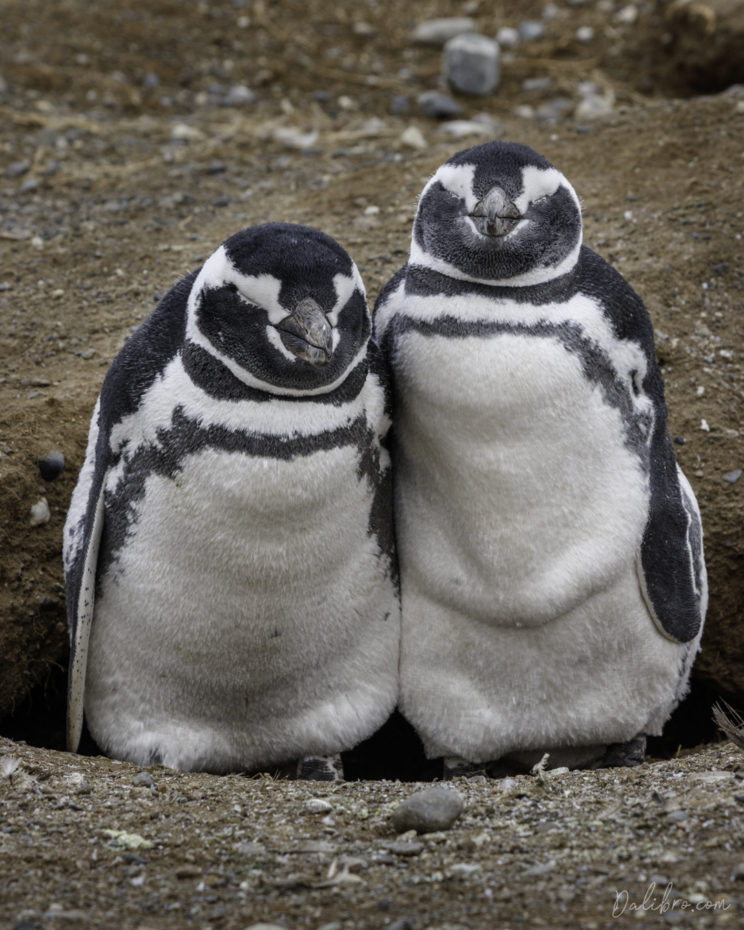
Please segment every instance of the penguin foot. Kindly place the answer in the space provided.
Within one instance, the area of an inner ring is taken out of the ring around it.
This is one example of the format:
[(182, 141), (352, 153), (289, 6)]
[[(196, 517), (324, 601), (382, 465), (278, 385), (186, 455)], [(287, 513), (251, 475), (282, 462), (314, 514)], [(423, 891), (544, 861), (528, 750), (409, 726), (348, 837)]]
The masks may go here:
[(308, 756), (301, 759), (297, 762), (294, 777), (299, 780), (311, 780), (337, 782), (344, 781), (343, 763), (340, 754), (326, 756)]
[(457, 777), (472, 777), (486, 774), (485, 764), (479, 763), (473, 763), (456, 755), (442, 758), (442, 780), (448, 780)]
[(644, 762), (646, 747), (646, 736), (641, 734), (626, 742), (608, 745), (601, 761), (596, 767), (610, 767), (637, 766)]

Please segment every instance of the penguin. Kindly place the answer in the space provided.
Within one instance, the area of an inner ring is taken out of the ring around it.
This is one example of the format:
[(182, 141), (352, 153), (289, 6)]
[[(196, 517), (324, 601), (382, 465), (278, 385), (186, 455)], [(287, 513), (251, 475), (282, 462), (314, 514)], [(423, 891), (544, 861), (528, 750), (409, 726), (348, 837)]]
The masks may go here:
[(402, 602), (401, 711), (417, 731), (430, 758), (444, 757), (446, 774), (507, 762), (528, 766), (550, 753), (549, 764), (592, 766), (642, 762), (646, 735), (657, 734), (685, 692), (703, 628), (707, 594), (700, 514), (692, 489), (677, 464), (668, 431), (664, 389), (656, 359), (651, 319), (642, 301), (618, 272), (582, 243), (581, 206), (571, 183), (548, 160), (528, 147), (510, 142), (487, 142), (453, 155), (426, 184), (418, 200), (408, 261), (383, 288), (375, 305), (375, 332), (392, 379), (394, 504)]
[(63, 549), (71, 646), (68, 699), (68, 748), (77, 750), (84, 716), (92, 739), (110, 756), (135, 762), (216, 773), (287, 765), (323, 778), (336, 777), (336, 755), (373, 734), (396, 706), (400, 618), (392, 524), (392, 483), (386, 438), (390, 423), (390, 401), (359, 270), (339, 244), (321, 231), (293, 224), (270, 223), (242, 230), (224, 241), (201, 267), (176, 284), (127, 342), (108, 370), (93, 414), (86, 453), (65, 524)]

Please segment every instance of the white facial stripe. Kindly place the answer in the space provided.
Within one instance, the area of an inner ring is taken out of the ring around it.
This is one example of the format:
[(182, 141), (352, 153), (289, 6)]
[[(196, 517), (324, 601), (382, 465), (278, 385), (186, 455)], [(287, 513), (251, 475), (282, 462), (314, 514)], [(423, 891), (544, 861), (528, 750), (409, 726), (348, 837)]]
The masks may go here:
[(297, 361), (297, 356), (291, 353), (284, 344), (278, 332), (273, 326), (269, 325), (265, 329), (267, 340), (276, 350), (288, 360), (293, 363)]
[(326, 315), (331, 325), (335, 327), (338, 322), (338, 317), (342, 309), (349, 301), (355, 290), (359, 290), (366, 302), (366, 295), (363, 283), (359, 271), (354, 263), (351, 277), (338, 273), (333, 278), (334, 287), (336, 294), (336, 301), (333, 307)]
[(554, 168), (545, 169), (532, 166), (525, 166), (522, 170), (522, 190), (520, 195), (513, 201), (521, 213), (525, 212), (530, 204), (543, 197), (552, 196), (562, 184), (569, 186), (562, 174)]
[(468, 211), (473, 210), (477, 203), (477, 199), (474, 192), (474, 186), (475, 166), (470, 164), (460, 165), (452, 165), (446, 164), (441, 166), (422, 192), (422, 199), (430, 187), (437, 183), (441, 183), (446, 189), (464, 200)]

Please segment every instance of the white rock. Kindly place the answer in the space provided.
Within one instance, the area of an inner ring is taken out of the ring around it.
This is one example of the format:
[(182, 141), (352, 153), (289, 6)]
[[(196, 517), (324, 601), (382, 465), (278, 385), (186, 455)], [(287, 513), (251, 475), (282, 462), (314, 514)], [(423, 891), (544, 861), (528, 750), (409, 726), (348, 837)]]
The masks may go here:
[(318, 814), (321, 813), (327, 813), (333, 810), (332, 804), (324, 799), (318, 798), (309, 798), (305, 803), (305, 807), (309, 812)]
[(494, 135), (493, 128), (485, 123), (472, 120), (453, 120), (442, 123), (439, 130), (441, 134), (457, 138), (463, 138), (469, 136), (478, 136), (491, 137)]
[(319, 134), (317, 130), (312, 130), (307, 132), (303, 132), (295, 128), (279, 126), (274, 129), (272, 135), (275, 141), (279, 142), (289, 148), (298, 149), (302, 150), (311, 148), (318, 142)]
[(411, 125), (404, 130), (400, 137), (400, 143), (408, 147), (422, 149), (427, 148), (427, 142), (422, 132), (418, 127)]
[(414, 41), (420, 44), (442, 46), (450, 39), (460, 34), (475, 31), (476, 25), (472, 19), (467, 17), (450, 17), (430, 20), (417, 25), (413, 34)]
[(505, 27), (500, 27), (496, 35), (496, 39), (499, 45), (503, 48), (513, 48), (519, 45), (521, 40), (520, 34), (518, 30), (512, 27)]
[(595, 31), (593, 27), (589, 26), (581, 26), (576, 31), (576, 37), (578, 41), (587, 43), (592, 41), (595, 36)]
[(31, 507), (30, 512), (30, 524), (32, 527), (47, 523), (50, 519), (50, 510), (46, 498), (42, 497), (38, 502)]
[(613, 106), (613, 101), (610, 95), (588, 94), (577, 104), (574, 113), (575, 118), (579, 120), (590, 120), (606, 116), (612, 112)]

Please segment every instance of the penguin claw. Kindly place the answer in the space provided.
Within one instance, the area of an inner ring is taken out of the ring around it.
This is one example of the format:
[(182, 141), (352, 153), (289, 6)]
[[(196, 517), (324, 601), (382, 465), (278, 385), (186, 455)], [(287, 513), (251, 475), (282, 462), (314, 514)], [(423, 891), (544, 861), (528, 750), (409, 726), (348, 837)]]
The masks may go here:
[(334, 782), (340, 782), (344, 781), (343, 763), (340, 754), (325, 756), (310, 756), (304, 757), (297, 762), (294, 777), (299, 780), (312, 780)]

